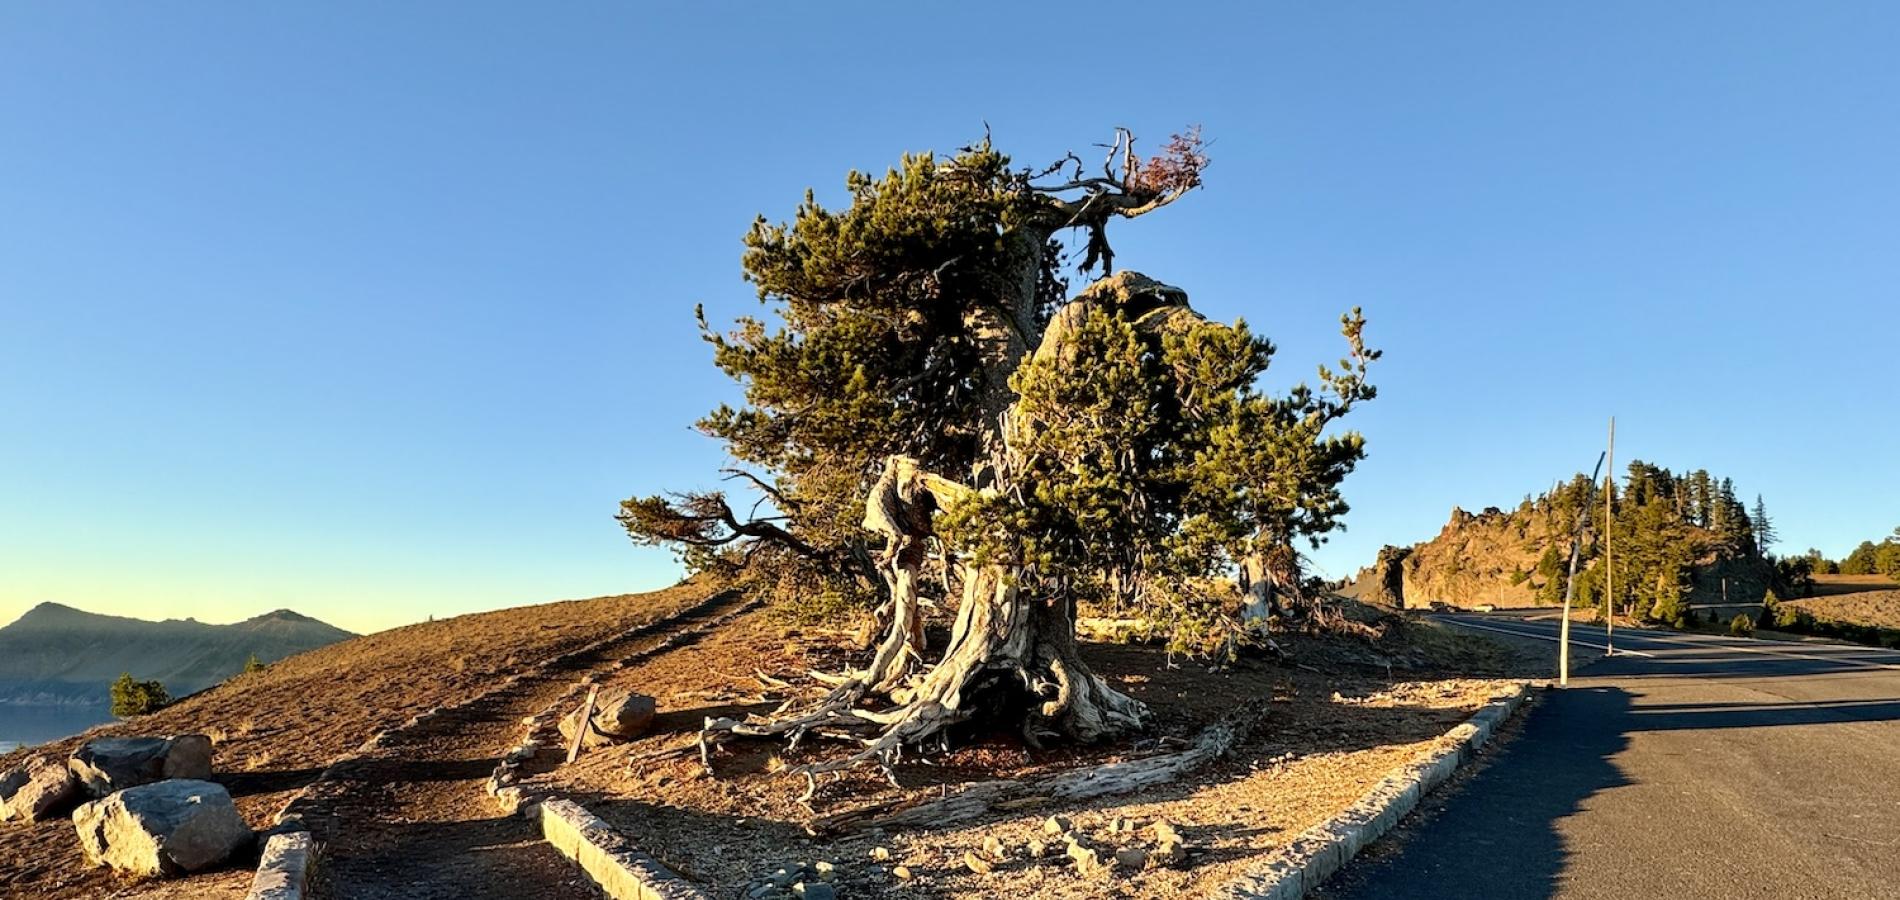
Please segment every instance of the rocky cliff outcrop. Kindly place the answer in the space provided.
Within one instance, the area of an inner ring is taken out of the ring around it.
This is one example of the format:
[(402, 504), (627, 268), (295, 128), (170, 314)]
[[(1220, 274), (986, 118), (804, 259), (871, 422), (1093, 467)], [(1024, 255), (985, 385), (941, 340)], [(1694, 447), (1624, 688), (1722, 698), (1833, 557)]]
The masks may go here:
[[(1484, 605), (1506, 608), (1556, 605), (1562, 603), (1577, 506), (1548, 494), (1508, 512), (1494, 507), (1475, 514), (1455, 507), (1445, 525), (1434, 538), (1408, 547), (1388, 546), (1354, 578), (1347, 592), (1368, 601), (1409, 608), (1427, 608), (1435, 604), (1467, 608)], [(1667, 518), (1655, 506), (1642, 515), (1619, 499), (1615, 573), (1619, 610), (1651, 616), (1660, 597), (1673, 596), (1686, 608), (1710, 609), (1758, 604), (1774, 576), (1774, 567), (1757, 553), (1751, 540), (1703, 526), (1692, 517)], [(1601, 601), (1606, 566), (1597, 530), (1586, 531), (1580, 555), (1577, 604), (1590, 607)]]

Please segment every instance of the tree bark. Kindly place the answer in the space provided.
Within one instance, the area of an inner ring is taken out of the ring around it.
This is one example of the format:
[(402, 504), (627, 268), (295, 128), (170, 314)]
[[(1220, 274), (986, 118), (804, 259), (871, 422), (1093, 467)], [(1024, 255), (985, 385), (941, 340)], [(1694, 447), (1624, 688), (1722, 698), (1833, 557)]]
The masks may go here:
[[(863, 526), (886, 541), (876, 565), (890, 592), (890, 617), (868, 668), (846, 674), (822, 700), (800, 714), (767, 722), (710, 721), (702, 735), (703, 754), (726, 735), (788, 736), (794, 745), (810, 732), (857, 739), (861, 750), (850, 756), (794, 769), (808, 776), (875, 761), (889, 769), (906, 745), (918, 743), (981, 712), (980, 704), (1013, 695), (1001, 685), (1020, 684), (1034, 699), (1029, 709), (991, 711), (1022, 716), (1022, 731), (1029, 744), (1057, 735), (1087, 742), (1143, 727), (1150, 715), (1144, 705), (1112, 687), (1087, 665), (1076, 646), (1074, 601), (1058, 592), (1040, 596), (1041, 585), (1013, 565), (972, 563), (962, 567), (961, 597), (949, 640), (936, 664), (917, 673), (914, 664), (923, 664), (919, 584), (936, 513), (980, 493), (1008, 495), (1022, 468), (1009, 449), (1041, 425), (1019, 414), (1012, 390), (995, 418), (999, 431), (990, 468), (975, 487), (924, 470), (915, 458), (891, 456), (866, 501)], [(1096, 283), (1060, 310), (1038, 337), (1035, 356), (1063, 352), (1069, 333), (1095, 309), (1108, 305), (1137, 320), (1137, 326), (1153, 333), (1169, 328), (1179, 315), (1193, 316), (1183, 292), (1131, 272)], [(884, 712), (861, 709), (859, 703), (872, 694), (888, 696), (897, 706)], [(1027, 336), (1006, 325), (1014, 337), (996, 334), (999, 352)], [(1033, 306), (1016, 311), (1033, 325)], [(1007, 369), (1012, 374), (1022, 361), (1020, 355)], [(1034, 303), (1033, 282), (1024, 303)]]

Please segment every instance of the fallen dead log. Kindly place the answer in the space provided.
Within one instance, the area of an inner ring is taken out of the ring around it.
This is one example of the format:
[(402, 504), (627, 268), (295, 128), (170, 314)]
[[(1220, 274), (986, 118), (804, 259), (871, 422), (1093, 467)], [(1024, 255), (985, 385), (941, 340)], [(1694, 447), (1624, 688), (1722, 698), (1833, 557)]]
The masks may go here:
[(906, 827), (963, 822), (993, 812), (1007, 812), (1051, 802), (1068, 802), (1129, 793), (1171, 782), (1221, 756), (1246, 736), (1252, 722), (1224, 721), (1205, 728), (1187, 748), (1176, 752), (1117, 762), (1035, 778), (972, 783), (939, 800), (899, 800), (853, 808), (814, 819), (809, 830), (818, 833), (845, 831), (866, 827)]

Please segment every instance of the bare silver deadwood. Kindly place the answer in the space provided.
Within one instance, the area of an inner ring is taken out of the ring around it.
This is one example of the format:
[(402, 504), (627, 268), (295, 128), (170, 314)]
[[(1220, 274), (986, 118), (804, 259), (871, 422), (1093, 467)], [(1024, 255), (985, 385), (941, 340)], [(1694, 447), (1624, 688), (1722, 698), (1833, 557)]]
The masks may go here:
[[(867, 763), (879, 764), (889, 773), (905, 746), (918, 744), (975, 715), (985, 687), (1005, 678), (1023, 686), (1038, 702), (1023, 726), (1024, 739), (1036, 746), (1044, 735), (1062, 734), (1086, 742), (1142, 727), (1150, 716), (1144, 705), (1106, 683), (1081, 658), (1075, 637), (1075, 610), (1071, 598), (1035, 595), (1036, 580), (1011, 564), (959, 562), (961, 596), (949, 641), (933, 666), (923, 661), (920, 587), (938, 513), (974, 496), (1015, 490), (1020, 463), (1012, 451), (1044, 424), (1015, 404), (1003, 416), (1003, 438), (991, 462), (990, 485), (979, 489), (928, 471), (908, 456), (890, 456), (866, 500), (863, 527), (885, 538), (877, 566), (890, 595), (884, 633), (867, 668), (826, 679), (835, 686), (811, 706), (758, 722), (721, 718), (707, 720), (699, 744), (702, 761), (710, 767), (712, 747), (730, 736), (785, 737), (793, 748), (811, 734), (857, 742), (859, 749), (851, 755), (791, 769), (809, 778)], [(1111, 305), (1134, 318), (1136, 330), (1151, 336), (1200, 321), (1182, 291), (1129, 271), (1099, 281), (1051, 317), (1035, 353), (1041, 360), (1068, 350), (1072, 337), (1093, 312)], [(894, 706), (872, 710), (860, 706), (871, 695), (887, 696)]]

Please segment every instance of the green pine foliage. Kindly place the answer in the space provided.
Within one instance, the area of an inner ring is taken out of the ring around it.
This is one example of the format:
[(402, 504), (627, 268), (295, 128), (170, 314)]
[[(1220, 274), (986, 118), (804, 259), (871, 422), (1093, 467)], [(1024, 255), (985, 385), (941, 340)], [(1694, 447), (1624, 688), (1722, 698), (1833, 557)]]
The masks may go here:
[(128, 673), (124, 673), (110, 686), (111, 711), (114, 716), (121, 718), (129, 718), (154, 712), (170, 704), (173, 700), (163, 684), (156, 680), (137, 681)]
[[(1567, 534), (1587, 506), (1592, 526), (1581, 547), (1574, 601), (1581, 607), (1616, 611), (1671, 625), (1686, 625), (1697, 571), (1743, 559), (1765, 571), (1760, 552), (1762, 530), (1736, 497), (1732, 481), (1700, 470), (1680, 474), (1639, 460), (1630, 462), (1623, 483), (1612, 486), (1611, 504), (1615, 544), (1615, 578), (1609, 579), (1601, 540), (1604, 499), (1602, 487), (1581, 474), (1535, 500), (1534, 508), (1551, 516), (1560, 534)], [(1562, 603), (1568, 569), (1567, 539), (1547, 545), (1535, 568), (1539, 603)], [(1757, 509), (1765, 522), (1765, 508), (1758, 499)]]
[[(1237, 607), (1236, 572), (1249, 564), (1298, 577), (1297, 545), (1321, 543), (1348, 510), (1339, 485), (1365, 453), (1363, 439), (1334, 425), (1354, 404), (1374, 398), (1365, 367), (1380, 355), (1363, 344), (1364, 317), (1356, 310), (1341, 319), (1348, 356), (1282, 395), (1259, 388), (1275, 348), (1243, 323), (1211, 323), (1192, 311), (1179, 291), (1089, 294), (1088, 314), (1051, 327), (1070, 305), (1068, 277), (1111, 262), (1105, 223), (1131, 208), (1199, 186), (1199, 139), (1190, 133), (1086, 206), (1063, 205), (1039, 179), (1056, 170), (1019, 169), (986, 141), (949, 157), (910, 154), (882, 176), (848, 174), (849, 203), (828, 209), (808, 193), (787, 224), (758, 219), (746, 237), (743, 268), (765, 311), (721, 332), (699, 317), (715, 365), (741, 386), (743, 400), (714, 410), (698, 423), (742, 468), (731, 473), (764, 494), (765, 516), (739, 515), (723, 490), (624, 500), (619, 519), (635, 542), (674, 547), (692, 568), (739, 571), (804, 609), (864, 608), (882, 596), (881, 543), (861, 527), (864, 500), (888, 456), (902, 455), (979, 493), (958, 509), (937, 511), (941, 550), (961, 560), (1012, 565), (1048, 599), (1142, 608), (1179, 626), (1185, 650), (1226, 642), (1219, 614)], [(1059, 236), (1079, 229), (1087, 241), (1080, 269), (1069, 267)], [(1005, 421), (1035, 423), (1004, 445)]]

